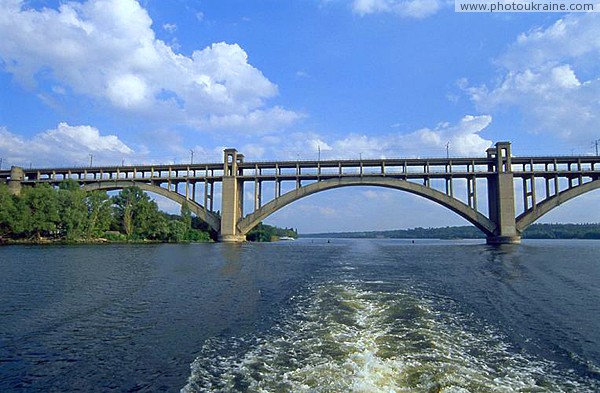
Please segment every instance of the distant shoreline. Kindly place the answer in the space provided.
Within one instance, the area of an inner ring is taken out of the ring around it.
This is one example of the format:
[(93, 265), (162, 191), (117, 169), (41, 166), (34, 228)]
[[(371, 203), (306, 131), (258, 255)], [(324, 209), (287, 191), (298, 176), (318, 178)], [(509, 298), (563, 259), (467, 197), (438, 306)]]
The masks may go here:
[[(462, 239), (485, 239), (485, 235), (475, 227), (471, 226), (455, 226), (453, 227), (427, 228), (416, 228), (401, 230), (367, 231), (321, 233), (299, 234), (299, 238), (360, 238), (367, 239), (372, 238), (395, 239), (439, 239), (443, 240)], [(533, 224), (522, 235), (522, 239), (600, 239), (600, 223), (594, 223), (592, 224)]]

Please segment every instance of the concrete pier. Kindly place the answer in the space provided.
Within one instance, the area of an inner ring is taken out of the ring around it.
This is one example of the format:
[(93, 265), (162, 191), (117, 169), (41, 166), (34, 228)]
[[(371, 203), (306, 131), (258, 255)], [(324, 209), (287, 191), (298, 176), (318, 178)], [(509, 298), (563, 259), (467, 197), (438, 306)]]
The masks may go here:
[(222, 184), (221, 213), (221, 226), (218, 241), (227, 242), (241, 242), (246, 240), (246, 236), (238, 230), (237, 225), (242, 216), (243, 208), (243, 182), (238, 179), (238, 165), (243, 162), (243, 155), (239, 154), (236, 149), (224, 149), (224, 160)]
[(22, 183), (25, 178), (25, 173), (23, 168), (15, 166), (11, 166), (10, 177), (8, 181), (8, 187), (11, 194), (16, 195), (20, 195), (22, 187)]
[(487, 244), (520, 243), (520, 233), (517, 232), (515, 213), (514, 180), (512, 169), (511, 147), (509, 142), (498, 142), (495, 147), (487, 150), (487, 157), (495, 162), (489, 165), (489, 170), (496, 172), (488, 180), (488, 197), (489, 219), (497, 225), (496, 229), (493, 234), (487, 236)]

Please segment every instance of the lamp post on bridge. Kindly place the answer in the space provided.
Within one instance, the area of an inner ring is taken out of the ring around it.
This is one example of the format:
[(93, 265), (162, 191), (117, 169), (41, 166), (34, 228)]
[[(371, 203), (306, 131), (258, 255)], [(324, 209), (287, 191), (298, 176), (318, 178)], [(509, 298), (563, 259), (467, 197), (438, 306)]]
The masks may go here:
[(93, 165), (93, 159), (94, 155), (90, 153), (89, 155), (90, 161), (90, 162), (89, 166), (92, 167)]
[(194, 157), (194, 150), (192, 149), (190, 149), (191, 156), (190, 161), (190, 165), (193, 165)]

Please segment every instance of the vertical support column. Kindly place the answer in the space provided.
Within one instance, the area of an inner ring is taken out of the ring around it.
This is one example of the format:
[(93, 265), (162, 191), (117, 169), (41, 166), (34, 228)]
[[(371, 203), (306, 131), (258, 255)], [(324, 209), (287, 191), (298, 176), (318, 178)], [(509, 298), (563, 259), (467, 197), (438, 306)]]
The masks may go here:
[(258, 178), (255, 178), (254, 193), (254, 211), (258, 210), (261, 206), (261, 197), (262, 199), (261, 191), (262, 185), (261, 181), (258, 180)]
[(475, 176), (471, 176), (467, 178), (467, 198), (469, 207), (473, 208), (476, 212), (477, 210), (477, 184), (476, 182), (477, 180)]
[[(204, 207), (207, 209), (209, 209), (208, 204), (209, 188), (208, 181), (205, 176), (204, 183)], [(212, 209), (211, 210), (212, 212)]]
[(209, 211), (213, 211), (214, 213), (214, 205), (213, 201), (214, 191), (214, 182), (212, 181), (209, 182), (206, 178), (205, 180), (204, 187), (204, 205)]
[(495, 148), (487, 149), (488, 158), (494, 159), (493, 163), (490, 163), (488, 170), (493, 173), (488, 179), (488, 202), (490, 219), (497, 225), (495, 233), (487, 238), (487, 244), (520, 243), (520, 235), (517, 231), (516, 226), (515, 212), (514, 181), (512, 170), (511, 153), (511, 149), (510, 142), (498, 142)]
[(523, 184), (523, 198), (524, 210), (527, 211), (530, 209), (529, 204), (528, 197), (531, 195), (529, 191), (528, 190), (528, 180), (527, 178), (523, 178), (522, 180)]
[(452, 177), (448, 177), (445, 179), (446, 191), (446, 195), (453, 197), (453, 181)]
[(21, 182), (25, 179), (25, 174), (23, 168), (15, 166), (11, 166), (10, 177), (8, 181), (8, 185), (9, 191), (12, 195), (19, 195), (21, 191), (22, 187)]
[(535, 178), (532, 173), (529, 178), (523, 178), (523, 189), (524, 207), (524, 211), (535, 210), (536, 206), (536, 197), (535, 182)]
[(169, 191), (173, 191), (171, 189), (172, 180), (171, 182), (172, 174), (172, 169), (170, 165), (168, 168), (168, 175), (167, 179), (168, 189)]
[(190, 174), (190, 169), (188, 165), (187, 170), (187, 172), (185, 178), (186, 178), (185, 183), (185, 194), (186, 200), (189, 200), (190, 198), (190, 184), (189, 180)]
[[(238, 217), (236, 221), (237, 226), (237, 220), (243, 217), (244, 207), (244, 185), (243, 176), (244, 174), (240, 164), (242, 164), (244, 160), (244, 155), (239, 153), (238, 152), (236, 161), (237, 163), (237, 194), (238, 192), (237, 198), (238, 204), (237, 209), (238, 213)], [(245, 235), (242, 239), (245, 240)]]
[(280, 179), (276, 179), (275, 184), (275, 198), (277, 198), (281, 196), (281, 181)]
[(238, 178), (238, 154), (236, 149), (224, 149), (224, 160), (222, 184), (221, 221), (221, 226), (219, 236), (219, 240), (225, 242), (241, 242), (245, 240), (245, 236), (240, 234), (237, 228), (237, 224), (242, 215), (241, 209), (243, 197), (243, 183)]

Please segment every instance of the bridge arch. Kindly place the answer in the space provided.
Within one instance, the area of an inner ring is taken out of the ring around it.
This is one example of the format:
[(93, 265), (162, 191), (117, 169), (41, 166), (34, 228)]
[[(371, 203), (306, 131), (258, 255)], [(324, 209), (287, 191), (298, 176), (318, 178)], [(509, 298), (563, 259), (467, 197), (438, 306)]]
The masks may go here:
[(388, 178), (344, 177), (320, 181), (295, 189), (271, 201), (252, 213), (247, 215), (238, 222), (237, 228), (242, 235), (246, 234), (260, 222), (273, 213), (299, 199), (320, 192), (341, 187), (354, 186), (372, 186), (390, 188), (409, 192), (424, 197), (453, 211), (474, 225), (488, 236), (493, 236), (497, 226), (488, 218), (462, 202), (437, 190), (415, 183), (400, 179)]
[(137, 187), (145, 191), (154, 193), (169, 199), (181, 205), (187, 203), (191, 211), (201, 220), (208, 224), (210, 228), (217, 232), (220, 230), (220, 218), (215, 214), (193, 200), (187, 199), (182, 195), (176, 192), (168, 190), (159, 186), (143, 182), (129, 181), (114, 181), (116, 182), (104, 183), (97, 183), (87, 184), (82, 187), (85, 191), (105, 190), (106, 191), (118, 190), (131, 187)]
[(555, 208), (576, 197), (597, 189), (600, 188), (600, 179), (592, 181), (578, 186), (576, 186), (561, 192), (554, 196), (548, 198), (536, 205), (534, 209), (524, 212), (516, 218), (516, 224), (517, 230), (521, 233), (537, 220)]

